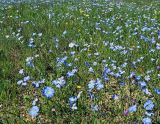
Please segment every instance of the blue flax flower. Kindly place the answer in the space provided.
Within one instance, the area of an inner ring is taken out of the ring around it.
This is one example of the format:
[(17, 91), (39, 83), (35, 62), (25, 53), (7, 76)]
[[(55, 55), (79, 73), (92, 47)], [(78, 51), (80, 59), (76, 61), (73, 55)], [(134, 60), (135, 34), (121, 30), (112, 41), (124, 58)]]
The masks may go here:
[(144, 118), (143, 117), (142, 123), (145, 124), (152, 124), (152, 122), (150, 118), (148, 117)]
[(160, 95), (160, 89), (156, 88), (153, 90), (158, 94)]
[(142, 89), (142, 91), (146, 94), (151, 95), (151, 91), (150, 93), (149, 90), (146, 88)]
[(67, 72), (67, 77), (71, 77), (74, 76), (77, 71), (77, 69), (73, 69), (72, 71)]
[(99, 90), (103, 89), (104, 87), (105, 86), (101, 83), (100, 79), (97, 78), (95, 85), (96, 83), (96, 89)]
[(88, 84), (89, 91), (91, 91), (95, 88), (98, 90), (100, 90), (104, 88), (104, 85), (102, 84), (100, 79), (98, 78), (95, 80), (91, 80)]
[(138, 84), (142, 90), (143, 89), (146, 88), (146, 82), (142, 81), (139, 81)]
[(82, 91), (80, 91), (77, 96), (73, 96), (69, 97), (70, 108), (73, 110), (77, 110), (77, 106), (76, 103), (80, 97), (82, 93)]
[(90, 90), (94, 89), (95, 85), (95, 80), (91, 80), (88, 84), (89, 91), (92, 91)]
[(115, 94), (113, 96), (112, 94), (112, 99), (116, 100), (119, 99), (119, 96)]
[(39, 88), (40, 85), (38, 81), (33, 81), (32, 84), (35, 88)]
[(134, 105), (128, 108), (128, 112), (136, 112), (137, 110), (137, 105)]
[(141, 76), (136, 76), (134, 77), (136, 81), (139, 81), (141, 78)]
[(154, 105), (152, 101), (151, 100), (147, 100), (144, 104), (144, 108), (147, 110), (152, 110), (154, 107)]
[(32, 106), (32, 107), (29, 111), (29, 115), (33, 117), (34, 117), (38, 116), (39, 108), (38, 106)]
[(76, 110), (77, 108), (76, 103), (78, 99), (77, 96), (71, 96), (69, 99), (70, 107), (72, 110)]
[(34, 67), (33, 61), (33, 57), (27, 57), (26, 60), (26, 65), (30, 67)]
[(58, 80), (53, 80), (52, 83), (53, 84), (58, 88), (59, 88), (63, 87), (66, 83), (66, 81), (65, 81), (63, 76), (57, 79)]
[(76, 103), (77, 99), (78, 101), (77, 96), (72, 96), (69, 98), (69, 102), (71, 106), (75, 103)]
[(43, 96), (48, 97), (46, 98), (50, 98), (53, 97), (55, 92), (53, 88), (46, 86), (48, 87), (44, 87), (44, 89), (42, 91)]
[(103, 77), (105, 81), (108, 81), (109, 79), (108, 74), (109, 74), (111, 70), (109, 68), (105, 67), (104, 66)]

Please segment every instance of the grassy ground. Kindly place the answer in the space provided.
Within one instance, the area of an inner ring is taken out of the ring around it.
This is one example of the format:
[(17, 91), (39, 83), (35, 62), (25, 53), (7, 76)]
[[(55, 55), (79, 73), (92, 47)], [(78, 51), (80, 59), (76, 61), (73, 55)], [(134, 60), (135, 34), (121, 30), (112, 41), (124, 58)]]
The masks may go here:
[[(160, 61), (160, 37), (158, 40), (158, 32), (160, 29), (160, 2), (152, 0), (135, 1), (131, 0), (125, 0), (120, 3), (116, 1), (97, 1), (93, 2), (85, 0), (77, 2), (70, 1), (64, 2), (54, 1), (54, 4), (44, 3), (34, 4), (26, 3), (9, 5), (0, 7), (0, 123), (45, 123), (93, 123), (98, 124), (107, 123), (112, 124), (120, 123), (129, 124), (142, 123), (143, 118), (147, 117), (151, 118), (152, 122), (156, 124), (160, 123), (160, 99), (159, 92), (155, 92), (155, 88), (160, 89), (160, 75), (159, 71)], [(28, 113), (35, 98), (39, 98), (36, 104), (39, 108), (38, 116), (33, 118)], [(45, 86), (51, 86), (55, 91), (54, 96), (49, 99), (42, 95), (42, 91)], [(101, 83), (104, 87), (99, 90), (96, 88), (89, 90), (88, 85), (91, 80), (96, 80), (98, 77), (101, 81)], [(69, 97), (78, 95), (82, 90), (82, 94), (76, 103), (78, 110), (72, 110), (69, 101)], [(66, 82), (62, 88), (58, 88), (51, 82), (63, 76)], [(147, 111), (143, 104), (149, 99), (153, 101), (154, 109)], [(26, 86), (18, 85), (17, 82), (27, 76), (31, 77)], [(26, 61), (26, 57), (33, 57), (33, 61), (34, 67), (27, 66)], [(44, 79), (46, 81), (37, 88), (32, 85), (33, 81), (37, 81)], [(68, 56), (67, 60), (59, 66), (56, 58), (62, 58)], [(104, 80), (104, 66), (112, 70), (106, 74), (109, 80)], [(77, 71), (72, 77), (68, 77), (67, 73), (76, 67)], [(131, 112), (127, 109), (136, 104), (136, 112)], [(135, 72), (135, 76), (129, 78), (131, 72)], [(145, 112), (154, 113), (152, 116), (146, 115)], [(24, 74), (19, 74), (20, 69), (24, 69)], [(147, 84), (143, 88), (141, 83), (143, 81)], [(76, 44), (73, 48), (70, 43)], [(113, 95), (115, 95), (119, 98), (114, 99)], [(90, 99), (90, 94), (95, 96)], [(33, 38), (33, 43), (31, 43), (31, 38)], [(34, 48), (28, 47), (29, 44)], [(139, 75), (141, 78), (137, 79)], [(95, 107), (97, 104), (98, 108)]]

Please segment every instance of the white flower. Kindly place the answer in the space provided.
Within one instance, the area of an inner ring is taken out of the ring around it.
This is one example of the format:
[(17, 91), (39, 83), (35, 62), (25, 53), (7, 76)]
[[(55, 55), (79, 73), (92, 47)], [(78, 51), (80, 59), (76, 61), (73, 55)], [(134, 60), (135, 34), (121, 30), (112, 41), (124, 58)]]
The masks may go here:
[(41, 37), (42, 35), (42, 33), (38, 33), (38, 36)]
[(62, 35), (66, 35), (67, 33), (67, 31), (65, 30)]
[(91, 66), (89, 69), (89, 72), (94, 72), (93, 68)]
[(7, 38), (9, 38), (9, 35), (4, 36)]
[(93, 90), (95, 86), (95, 80), (91, 80), (88, 84), (88, 87), (91, 92), (92, 88)]
[(71, 107), (72, 110), (77, 110), (78, 109), (76, 105), (76, 103), (74, 103)]
[(93, 54), (96, 56), (100, 55), (99, 54), (98, 52)]
[(151, 80), (150, 79), (150, 76), (148, 75), (143, 78), (147, 81)]
[(38, 98), (37, 97), (33, 100), (32, 105), (35, 106), (37, 101), (38, 101)]
[(24, 69), (20, 69), (22, 70), (19, 70), (19, 74), (24, 74)]
[(74, 61), (78, 61), (80, 59), (76, 58), (75, 57)]
[(70, 49), (71, 48), (73, 48), (76, 44), (72, 42), (69, 44)]
[(39, 54), (36, 54), (35, 56), (36, 58), (39, 57)]
[(22, 82), (22, 86), (26, 86), (27, 84), (27, 82)]
[(97, 64), (97, 62), (93, 62), (93, 65), (96, 66)]
[(16, 83), (19, 85), (23, 83), (23, 80), (20, 80)]

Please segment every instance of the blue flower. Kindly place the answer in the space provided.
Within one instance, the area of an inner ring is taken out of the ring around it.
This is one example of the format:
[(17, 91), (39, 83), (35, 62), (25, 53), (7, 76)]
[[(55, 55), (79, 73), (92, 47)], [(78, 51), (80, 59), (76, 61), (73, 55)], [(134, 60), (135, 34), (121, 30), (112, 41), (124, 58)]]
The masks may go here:
[(137, 105), (134, 105), (128, 108), (128, 112), (136, 112), (137, 110)]
[(138, 83), (141, 89), (146, 88), (146, 82), (142, 81), (139, 81)]
[(133, 78), (137, 75), (136, 74), (135, 72), (131, 72), (129, 78)]
[(156, 49), (159, 50), (160, 50), (160, 44), (158, 42), (156, 45)]
[(147, 88), (145, 88), (141, 90), (146, 94), (151, 95), (151, 94)]
[(71, 77), (74, 76), (77, 71), (77, 69), (73, 69), (72, 71), (67, 72), (67, 77)]
[(92, 92), (88, 91), (88, 94), (91, 99), (94, 99), (95, 96), (94, 95)]
[(121, 81), (119, 83), (120, 86), (125, 86), (125, 82)]
[(85, 62), (85, 65), (88, 67), (90, 67), (90, 64), (87, 62)]
[(122, 76), (118, 73), (117, 72), (114, 76), (117, 78), (118, 78)]
[(45, 79), (44, 79), (37, 81), (33, 81), (32, 84), (35, 88), (38, 88), (40, 85), (41, 84), (45, 82)]
[(70, 72), (67, 72), (67, 77), (71, 77), (75, 75), (74, 74), (72, 71), (68, 71)]
[(104, 87), (104, 86), (98, 78), (97, 79), (95, 85), (96, 85), (96, 89), (99, 90), (103, 89)]
[(148, 38), (143, 35), (141, 35), (141, 39), (142, 39), (146, 42), (150, 41), (149, 38)]
[(160, 95), (160, 89), (156, 88), (153, 90), (158, 94)]
[(142, 122), (144, 123), (142, 124), (152, 124), (152, 122), (150, 118), (148, 117), (144, 118), (143, 118)]
[(35, 106), (37, 101), (38, 101), (38, 98), (37, 97), (32, 101), (32, 105)]
[(141, 79), (141, 76), (135, 76), (135, 80), (138, 81)]
[(75, 51), (71, 51), (70, 53), (73, 57), (74, 56), (76, 52)]
[(40, 85), (38, 81), (33, 81), (32, 84), (35, 88), (38, 88)]
[(39, 116), (38, 115), (39, 109), (40, 108), (36, 106), (32, 106), (32, 107), (29, 111), (29, 115), (33, 117)]
[(26, 82), (30, 80), (31, 79), (30, 76), (25, 76), (27, 77), (24, 77), (23, 81)]
[(157, 70), (160, 71), (160, 66), (157, 66)]
[(78, 100), (76, 96), (71, 96), (69, 99), (69, 100), (71, 107), (75, 102), (76, 104), (77, 99)]
[(58, 80), (53, 80), (52, 83), (53, 84), (58, 88), (59, 88), (63, 87), (66, 83), (66, 81), (65, 81), (63, 76), (57, 79)]
[(50, 98), (53, 97), (55, 92), (53, 88), (49, 87), (44, 87), (44, 89), (42, 91), (43, 96), (48, 97), (46, 98)]
[(28, 46), (32, 48), (36, 47), (35, 46), (35, 44), (33, 38), (30, 38)]
[(112, 99), (116, 100), (119, 99), (119, 96), (115, 94), (113, 96), (112, 94)]
[(100, 79), (97, 78), (95, 82), (95, 80), (91, 80), (88, 85), (89, 91), (90, 91), (96, 87), (97, 90), (100, 90), (104, 88), (104, 86), (101, 82)]
[(144, 104), (144, 108), (147, 110), (152, 110), (154, 107), (154, 105), (152, 101), (151, 100), (147, 100)]
[(28, 45), (29, 47), (34, 48), (35, 48), (35, 46), (34, 41), (32, 44), (31, 41)]
[(88, 84), (89, 91), (92, 91), (90, 90), (94, 89), (95, 84), (95, 80), (91, 80)]
[(27, 57), (26, 60), (26, 65), (30, 67), (34, 67), (33, 61), (33, 57)]
[(76, 110), (77, 108), (76, 103), (78, 99), (77, 96), (71, 96), (69, 99), (70, 107), (72, 110)]
[(57, 66), (59, 67), (66, 62), (66, 61), (68, 57), (66, 56), (62, 57), (64, 58), (57, 58)]
[(106, 81), (110, 80), (109, 79), (108, 74), (109, 74), (111, 70), (109, 68), (105, 67), (104, 68), (103, 75), (103, 79)]
[(80, 91), (77, 96), (73, 96), (69, 97), (70, 108), (73, 110), (77, 110), (76, 101), (77, 103), (77, 101), (80, 97), (82, 93), (82, 91)]

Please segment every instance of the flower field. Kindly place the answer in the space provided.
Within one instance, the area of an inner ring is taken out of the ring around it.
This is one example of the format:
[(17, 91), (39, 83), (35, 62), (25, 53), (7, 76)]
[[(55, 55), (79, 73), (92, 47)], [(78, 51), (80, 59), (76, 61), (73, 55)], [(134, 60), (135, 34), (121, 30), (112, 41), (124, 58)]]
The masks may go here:
[(56, 1), (22, 2), (9, 2), (6, 4), (0, 4), (0, 124), (78, 124), (143, 124), (160, 124), (160, 1), (158, 0), (100, 0), (81, 0), (77, 1), (71, 0), (54, 0)]

